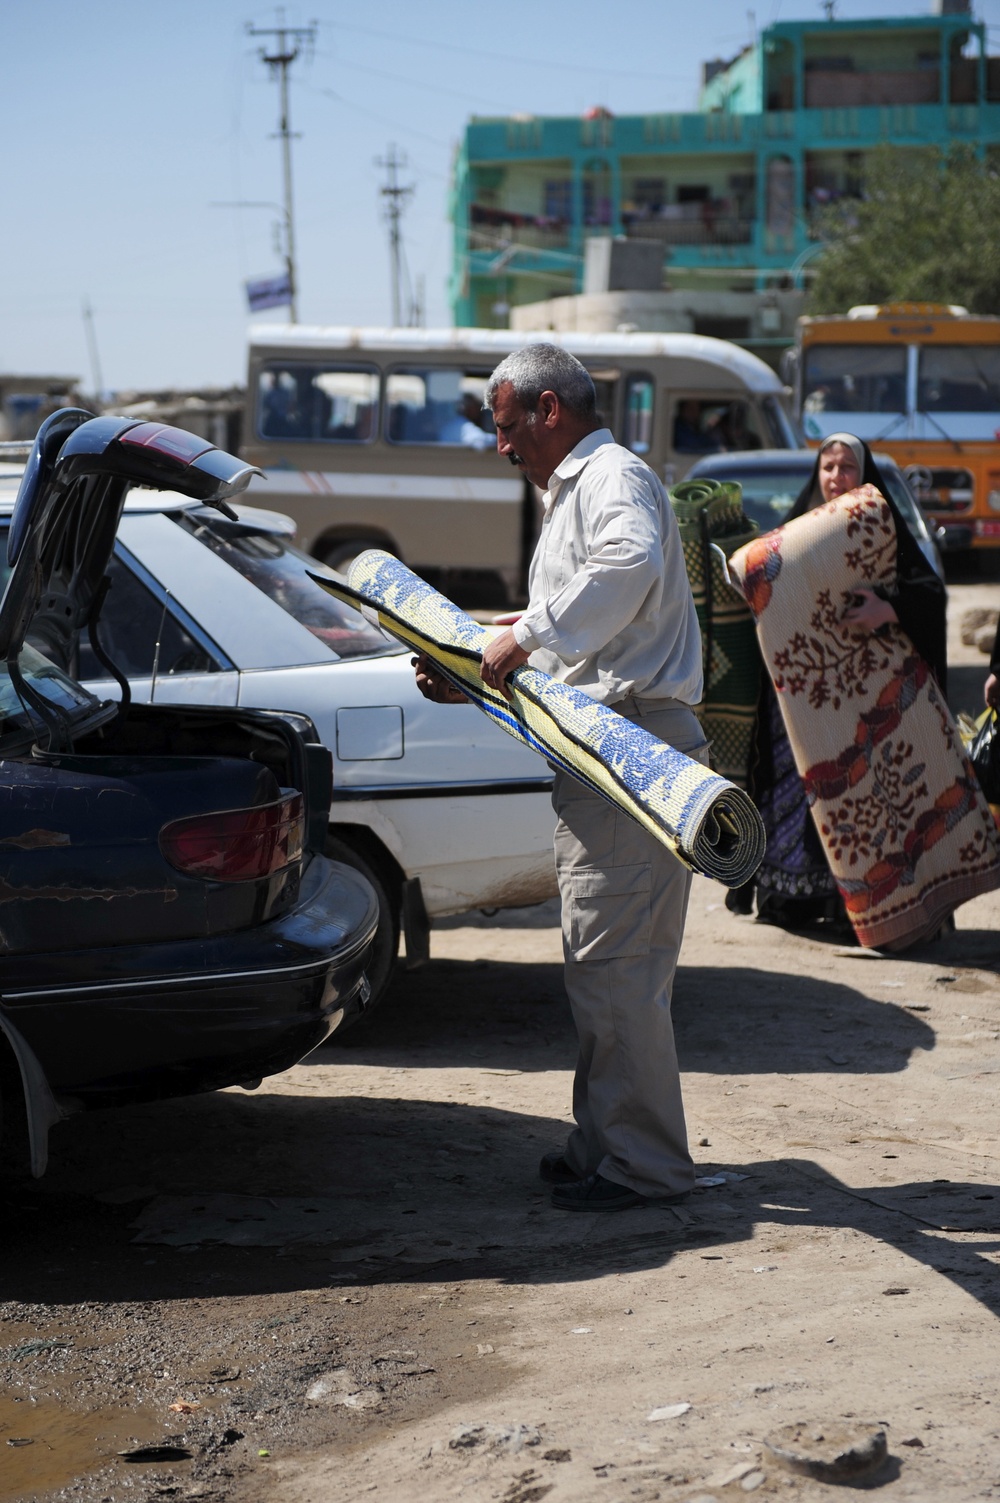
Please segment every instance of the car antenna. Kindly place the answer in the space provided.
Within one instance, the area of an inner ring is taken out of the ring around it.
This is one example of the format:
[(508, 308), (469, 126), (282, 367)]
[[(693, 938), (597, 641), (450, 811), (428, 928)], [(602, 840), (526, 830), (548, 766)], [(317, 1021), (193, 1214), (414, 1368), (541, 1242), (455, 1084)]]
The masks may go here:
[(167, 615), (168, 604), (170, 597), (170, 590), (166, 588), (164, 597), (163, 606), (155, 645), (149, 699), (150, 705), (154, 701), (156, 681), (158, 676), (162, 637)]

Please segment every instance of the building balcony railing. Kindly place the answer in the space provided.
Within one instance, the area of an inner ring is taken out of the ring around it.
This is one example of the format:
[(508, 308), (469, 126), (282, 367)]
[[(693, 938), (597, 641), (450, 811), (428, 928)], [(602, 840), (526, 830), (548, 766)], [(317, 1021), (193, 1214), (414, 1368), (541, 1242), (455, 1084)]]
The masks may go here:
[(569, 230), (565, 224), (549, 226), (534, 225), (527, 223), (502, 222), (494, 226), (486, 226), (474, 223), (469, 230), (469, 247), (473, 250), (501, 252), (513, 245), (535, 249), (566, 249), (569, 244)]
[[(956, 135), (992, 142), (1000, 138), (1000, 102), (970, 103), (966, 87), (957, 87), (951, 106), (923, 103), (856, 104), (843, 91), (832, 87), (828, 106), (813, 105), (799, 112), (773, 108), (761, 114), (695, 113), (617, 117), (613, 151), (618, 156), (664, 157), (718, 153), (737, 158), (743, 153), (747, 162), (760, 150), (780, 149), (784, 143), (808, 149), (850, 139), (852, 148), (867, 148), (891, 139), (898, 144), (944, 144)], [(467, 158), (472, 165), (523, 160), (551, 160), (562, 173), (570, 161), (594, 150), (583, 143), (579, 119), (552, 116), (534, 122), (538, 128), (529, 145), (509, 146), (502, 121), (473, 122), (466, 130)], [(921, 74), (921, 89), (927, 79)]]
[(514, 243), (527, 247), (541, 249), (560, 249), (569, 244), (569, 226), (565, 218), (519, 212), (496, 206), (473, 202), (469, 211), (470, 233), (470, 246), (474, 249), (499, 251)]
[(724, 215), (718, 216), (706, 211), (698, 217), (663, 217), (634, 221), (624, 226), (626, 235), (630, 238), (657, 240), (668, 246), (693, 246), (750, 244), (753, 240), (754, 224), (752, 220)]

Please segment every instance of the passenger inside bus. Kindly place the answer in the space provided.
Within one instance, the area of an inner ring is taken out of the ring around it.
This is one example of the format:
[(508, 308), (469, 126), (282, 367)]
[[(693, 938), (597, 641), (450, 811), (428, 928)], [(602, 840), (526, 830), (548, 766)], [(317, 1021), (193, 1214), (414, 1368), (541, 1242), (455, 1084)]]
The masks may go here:
[(268, 438), (303, 437), (308, 433), (308, 420), (303, 401), (300, 383), (289, 370), (267, 372), (262, 376), (260, 397), (261, 435)]
[(374, 370), (320, 368), (305, 365), (271, 368), (261, 373), (258, 398), (259, 436), (270, 439), (294, 439), (311, 441), (364, 442), (374, 436), (378, 406), (378, 373)]
[(721, 402), (708, 400), (684, 399), (678, 403), (673, 428), (673, 447), (676, 452), (701, 454), (762, 448), (760, 436), (750, 424), (747, 404), (741, 401)]
[(496, 441), (495, 431), (487, 432), (482, 425), (484, 413), (480, 400), (470, 392), (465, 392), (456, 406), (454, 415), (446, 421), (438, 433), (437, 442), (444, 444), (458, 444), (479, 450), (492, 448)]
[(482, 400), (486, 377), (478, 373), (454, 368), (405, 368), (389, 372), (386, 383), (388, 415), (387, 436), (394, 443), (462, 446), (485, 451), (495, 445), (495, 433), (488, 413), (484, 412)]

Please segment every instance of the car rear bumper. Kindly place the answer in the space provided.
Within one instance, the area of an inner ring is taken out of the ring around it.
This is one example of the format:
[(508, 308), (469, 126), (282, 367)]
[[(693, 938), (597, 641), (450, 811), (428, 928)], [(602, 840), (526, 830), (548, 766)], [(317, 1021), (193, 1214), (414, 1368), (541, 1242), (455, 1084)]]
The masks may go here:
[(378, 918), (375, 894), (358, 872), (323, 857), (314, 857), (304, 872), (297, 907), (275, 920), (251, 929), (209, 939), (13, 958), (0, 962), (0, 1011), (35, 1055), (57, 1100), (67, 1109), (113, 1105), (203, 1091), (248, 1082), (289, 1067), (365, 1006), (368, 994), (364, 974)]

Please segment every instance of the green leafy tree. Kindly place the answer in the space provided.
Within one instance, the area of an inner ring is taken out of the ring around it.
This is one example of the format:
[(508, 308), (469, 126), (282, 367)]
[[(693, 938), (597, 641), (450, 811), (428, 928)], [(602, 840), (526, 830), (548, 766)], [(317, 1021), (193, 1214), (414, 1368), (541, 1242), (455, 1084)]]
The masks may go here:
[(885, 146), (868, 158), (864, 200), (843, 200), (827, 209), (818, 226), (826, 247), (812, 264), (816, 269), (809, 300), (811, 313), (842, 313), (857, 304), (915, 301), (965, 305), (971, 312), (1000, 314), (1000, 174), (995, 160), (978, 158), (970, 147), (956, 147), (945, 153), (935, 148), (914, 150)]

